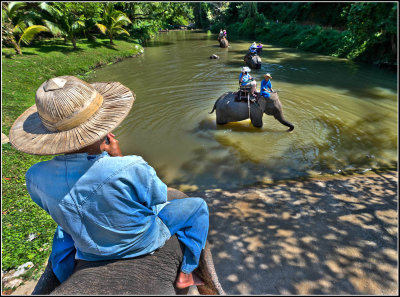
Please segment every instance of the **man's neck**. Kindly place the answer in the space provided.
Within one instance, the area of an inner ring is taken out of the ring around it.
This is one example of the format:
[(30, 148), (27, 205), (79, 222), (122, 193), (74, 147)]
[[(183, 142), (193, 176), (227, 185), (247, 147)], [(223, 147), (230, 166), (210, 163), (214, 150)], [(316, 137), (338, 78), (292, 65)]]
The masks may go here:
[(77, 151), (71, 152), (73, 153), (67, 153), (70, 154), (83, 153), (87, 153), (89, 155), (97, 155), (102, 153), (102, 150), (100, 148), (100, 142), (97, 142), (93, 144), (83, 148)]

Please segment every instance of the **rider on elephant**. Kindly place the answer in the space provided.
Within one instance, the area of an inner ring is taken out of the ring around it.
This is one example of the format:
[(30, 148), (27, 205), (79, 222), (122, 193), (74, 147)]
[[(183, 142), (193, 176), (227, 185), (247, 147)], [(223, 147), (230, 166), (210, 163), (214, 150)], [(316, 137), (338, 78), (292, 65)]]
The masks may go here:
[(257, 85), (256, 87), (256, 82), (253, 78), (249, 73), (252, 70), (248, 67), (246, 66), (242, 68), (242, 71), (240, 75), (239, 76), (239, 83), (243, 86), (251, 85), (251, 96), (255, 97), (256, 96), (255, 92), (256, 92)]
[(37, 91), (35, 96), (36, 104), (17, 119), (10, 131), (10, 141), (14, 147), (26, 153), (42, 155), (57, 155), (53, 159), (35, 164), (26, 172), (26, 185), (32, 200), (47, 212), (58, 225), (54, 236), (52, 250), (50, 257), (54, 273), (61, 283), (73, 273), (76, 259), (95, 261), (133, 258), (151, 253), (163, 246), (168, 239), (175, 234), (184, 246), (184, 256), (175, 286), (181, 289), (193, 285), (200, 285), (204, 282), (192, 272), (198, 267), (201, 251), (205, 246), (209, 224), (209, 216), (207, 204), (200, 198), (186, 198), (167, 201), (167, 186), (161, 181), (152, 167), (139, 156), (123, 156), (117, 139), (111, 131), (120, 125), (131, 109), (135, 96), (128, 88), (117, 82), (89, 84), (73, 76), (62, 76), (45, 81)]
[(258, 53), (257, 52), (257, 46), (255, 42), (253, 42), (251, 46), (249, 48), (249, 53), (254, 54)]
[(271, 82), (272, 76), (268, 73), (264, 75), (264, 78), (261, 83), (260, 91), (260, 95), (265, 97), (266, 98), (270, 98), (270, 93), (271, 93), (275, 92), (273, 91)]
[(261, 43), (259, 43), (256, 48), (256, 51), (258, 55), (261, 53), (263, 46)]

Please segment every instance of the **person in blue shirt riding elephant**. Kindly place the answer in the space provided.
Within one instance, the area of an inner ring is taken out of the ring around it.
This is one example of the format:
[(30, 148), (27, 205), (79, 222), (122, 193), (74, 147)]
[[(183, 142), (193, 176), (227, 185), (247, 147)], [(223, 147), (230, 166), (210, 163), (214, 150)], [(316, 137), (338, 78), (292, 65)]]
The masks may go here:
[(239, 82), (242, 86), (251, 85), (251, 96), (255, 97), (256, 95), (256, 91), (257, 87), (256, 82), (254, 79), (249, 73), (251, 70), (248, 66), (242, 68), (242, 71), (239, 76)]
[(176, 282), (176, 287), (180, 289), (193, 285), (201, 285), (205, 283), (193, 271), (198, 267), (201, 253), (205, 246), (209, 225), (209, 214), (207, 205), (202, 198), (192, 197), (167, 201), (167, 185), (161, 181), (154, 170), (142, 157), (133, 155), (123, 156), (117, 139), (111, 131), (120, 125), (131, 109), (135, 96), (128, 88), (117, 82), (97, 83), (90, 84), (72, 76), (62, 76), (45, 81), (37, 90), (35, 98), (36, 104), (23, 113), (15, 122), (10, 130), (10, 142), (17, 149), (28, 154), (45, 155), (57, 155), (53, 159), (35, 164), (26, 172), (26, 186), (32, 200), (49, 214), (58, 225), (53, 240), (52, 251), (49, 259), (55, 276), (62, 283), (74, 272), (75, 260), (95, 261), (132, 258), (151, 253), (162, 246), (174, 233), (184, 246), (183, 261)]
[(271, 80), (272, 78), (271, 74), (268, 73), (264, 75), (264, 78), (261, 83), (260, 91), (260, 95), (265, 97), (266, 98), (270, 98), (270, 93), (272, 93), (274, 92), (272, 88)]

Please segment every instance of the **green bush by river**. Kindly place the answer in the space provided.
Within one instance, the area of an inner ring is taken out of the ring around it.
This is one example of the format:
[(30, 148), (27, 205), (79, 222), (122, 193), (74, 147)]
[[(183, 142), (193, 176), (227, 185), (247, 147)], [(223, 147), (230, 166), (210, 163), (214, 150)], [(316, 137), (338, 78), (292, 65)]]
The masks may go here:
[[(14, 50), (9, 48), (3, 49), (2, 56), (3, 60), (2, 69), (2, 133), (7, 135), (13, 123), (20, 114), (35, 103), (35, 94), (37, 89), (43, 82), (52, 77), (66, 75), (73, 75), (84, 79), (99, 66), (115, 62), (120, 59), (137, 55), (143, 51), (142, 46), (131, 40), (114, 40), (115, 45), (110, 47), (108, 39), (100, 39), (90, 42), (83, 40), (79, 40), (78, 49), (74, 50), (70, 44), (65, 44), (60, 38), (46, 41), (37, 42), (28, 48), (24, 48), (24, 56), (14, 55)], [(36, 156), (20, 153), (8, 143), (2, 145), (2, 270), (7, 271), (31, 260), (37, 269), (43, 265), (50, 254), (52, 239), (56, 225), (49, 215), (31, 200), (25, 186), (25, 173), (29, 167), (38, 162), (50, 159), (53, 156)]]

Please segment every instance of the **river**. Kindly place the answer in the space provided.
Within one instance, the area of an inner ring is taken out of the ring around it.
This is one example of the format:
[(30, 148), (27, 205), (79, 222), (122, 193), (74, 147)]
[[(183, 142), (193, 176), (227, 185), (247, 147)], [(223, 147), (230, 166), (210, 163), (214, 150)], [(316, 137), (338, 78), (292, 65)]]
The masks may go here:
[[(160, 34), (145, 45), (144, 54), (96, 70), (90, 81), (118, 81), (130, 88), (137, 95), (132, 110), (121, 126), (114, 131), (120, 141), (122, 153), (141, 155), (157, 172), (159, 177), (170, 186), (191, 191), (213, 188), (231, 189), (244, 187), (255, 183), (350, 172), (362, 172), (378, 168), (397, 168), (397, 73), (343, 59), (315, 54), (265, 43), (261, 54), (262, 68), (251, 72), (259, 86), (264, 74), (268, 72), (272, 75), (272, 87), (278, 90), (285, 118), (296, 126), (292, 133), (285, 132), (288, 128), (266, 114), (263, 118), (264, 125), (262, 129), (253, 128), (249, 120), (218, 126), (215, 122), (215, 113), (209, 114), (216, 99), (225, 92), (237, 90), (240, 71), (244, 65), (243, 58), (252, 40), (231, 40), (229, 48), (219, 48), (216, 35), (209, 32), (187, 31), (173, 31)], [(208, 59), (213, 54), (219, 55), (220, 59)]]

